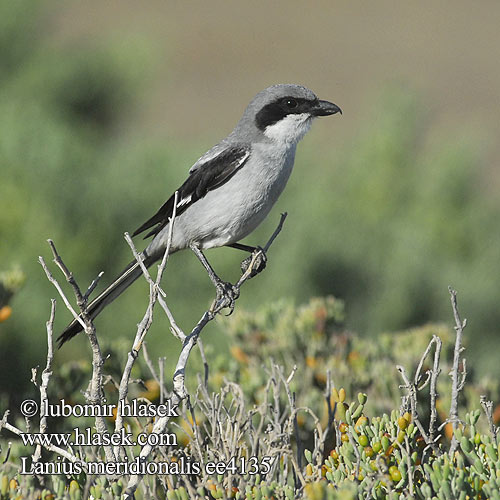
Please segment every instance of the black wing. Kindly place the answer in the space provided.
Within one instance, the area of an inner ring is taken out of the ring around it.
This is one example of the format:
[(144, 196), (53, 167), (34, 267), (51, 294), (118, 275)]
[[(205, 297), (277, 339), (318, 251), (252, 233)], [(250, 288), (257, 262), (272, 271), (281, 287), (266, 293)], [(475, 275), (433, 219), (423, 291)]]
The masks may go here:
[[(250, 147), (246, 145), (240, 145), (222, 148), (218, 145), (197, 161), (190, 171), (190, 175), (178, 190), (178, 199), (176, 211), (177, 216), (182, 213), (190, 206), (209, 192), (219, 187), (228, 181), (246, 162), (250, 154)], [(174, 193), (164, 204), (157, 213), (137, 229), (132, 235), (135, 236), (150, 228), (154, 227), (144, 238), (155, 235), (167, 225), (170, 217), (172, 216), (175, 197)]]

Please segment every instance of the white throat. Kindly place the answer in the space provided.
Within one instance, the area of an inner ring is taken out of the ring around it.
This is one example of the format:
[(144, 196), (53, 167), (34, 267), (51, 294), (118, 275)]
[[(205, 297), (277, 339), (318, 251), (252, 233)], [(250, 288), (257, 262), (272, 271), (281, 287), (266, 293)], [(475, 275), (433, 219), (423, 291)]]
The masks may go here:
[(265, 136), (274, 141), (281, 143), (298, 143), (310, 129), (312, 122), (312, 118), (310, 114), (306, 113), (301, 114), (291, 114), (274, 124), (266, 127), (264, 131)]

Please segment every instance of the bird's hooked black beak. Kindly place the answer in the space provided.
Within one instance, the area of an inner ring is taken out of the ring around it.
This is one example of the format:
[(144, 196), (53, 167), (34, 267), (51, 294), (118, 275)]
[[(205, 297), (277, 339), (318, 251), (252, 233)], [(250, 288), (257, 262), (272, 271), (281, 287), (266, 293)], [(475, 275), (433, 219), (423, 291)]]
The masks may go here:
[(342, 109), (335, 104), (325, 100), (319, 100), (316, 105), (312, 108), (311, 113), (314, 116), (327, 116), (332, 115), (338, 113), (342, 114)]

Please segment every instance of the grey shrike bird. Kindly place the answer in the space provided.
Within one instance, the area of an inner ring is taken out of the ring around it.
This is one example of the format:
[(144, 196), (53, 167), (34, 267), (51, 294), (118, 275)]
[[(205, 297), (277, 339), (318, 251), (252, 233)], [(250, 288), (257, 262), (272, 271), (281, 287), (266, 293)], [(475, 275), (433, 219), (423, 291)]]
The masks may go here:
[[(342, 111), (337, 105), (318, 98), (312, 91), (302, 86), (289, 84), (279, 84), (267, 88), (256, 95), (247, 107), (237, 125), (229, 135), (200, 158), (191, 168), (187, 179), (178, 190), (176, 213), (170, 253), (189, 248), (193, 250), (208, 272), (217, 289), (218, 295), (231, 294), (232, 285), (223, 282), (214, 272), (203, 255), (202, 250), (216, 247), (227, 246), (251, 252), (258, 249), (237, 243), (249, 234), (263, 221), (282, 192), (292, 171), (297, 144), (309, 130), (315, 117), (332, 115)], [(157, 213), (136, 230), (133, 235), (149, 230), (145, 237), (154, 237), (141, 255), (146, 268), (161, 259), (166, 249), (169, 231), (169, 219), (172, 215), (175, 195), (172, 195)], [(111, 285), (87, 306), (89, 317), (94, 318), (142, 274), (141, 268), (134, 260)], [(82, 330), (80, 323), (74, 319), (57, 339), (60, 347)]]

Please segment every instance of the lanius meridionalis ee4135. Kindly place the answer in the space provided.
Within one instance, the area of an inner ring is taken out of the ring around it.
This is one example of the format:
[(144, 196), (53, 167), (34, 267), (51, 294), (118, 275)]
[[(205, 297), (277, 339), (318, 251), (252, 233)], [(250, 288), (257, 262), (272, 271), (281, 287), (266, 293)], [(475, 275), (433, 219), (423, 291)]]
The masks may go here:
[[(341, 111), (338, 106), (328, 101), (318, 99), (312, 91), (302, 86), (289, 84), (280, 84), (269, 87), (257, 94), (248, 105), (236, 127), (229, 135), (200, 158), (191, 168), (187, 179), (178, 190), (176, 212), (170, 254), (190, 247), (210, 273), (211, 269), (201, 250), (217, 247), (228, 246), (252, 252), (256, 248), (237, 243), (251, 232), (263, 221), (282, 192), (292, 171), (297, 144), (308, 131), (315, 117), (332, 115)], [(154, 237), (141, 255), (146, 268), (161, 259), (166, 249), (169, 231), (169, 219), (172, 215), (175, 198), (173, 194), (158, 211), (158, 212), (135, 231), (133, 236), (148, 230), (146, 237)], [(135, 260), (125, 270), (108, 288), (89, 304), (88, 313), (93, 319), (143, 273)], [(74, 319), (58, 338), (59, 347), (82, 330), (81, 324)], [(220, 280), (212, 272), (211, 277), (220, 293), (226, 284)]]

